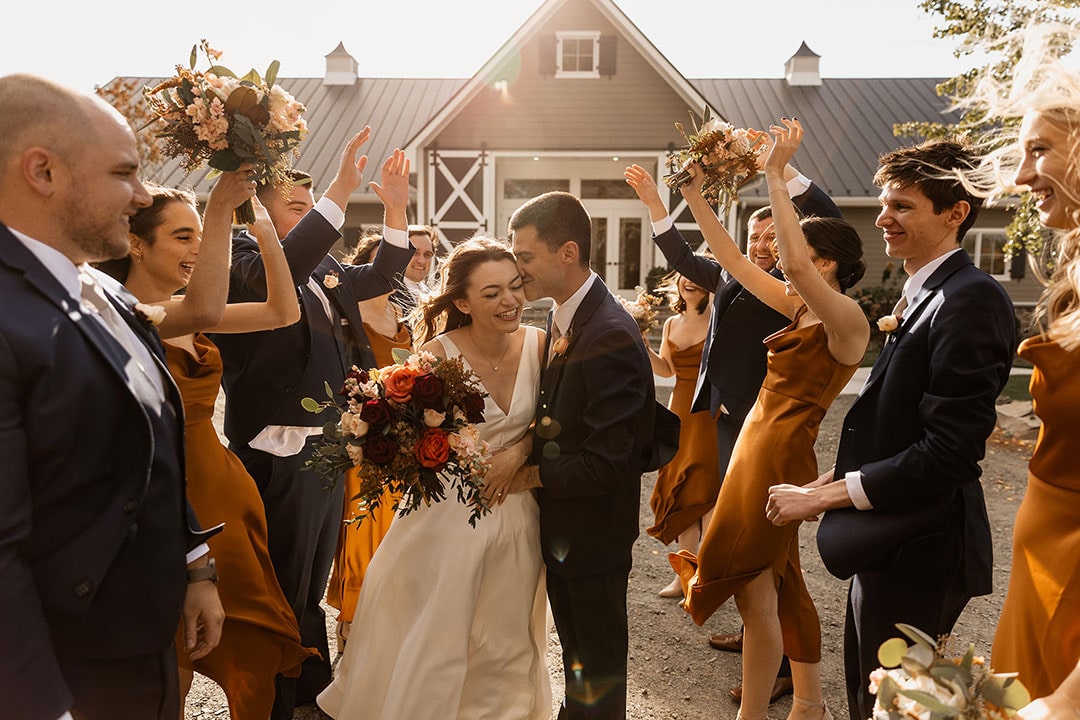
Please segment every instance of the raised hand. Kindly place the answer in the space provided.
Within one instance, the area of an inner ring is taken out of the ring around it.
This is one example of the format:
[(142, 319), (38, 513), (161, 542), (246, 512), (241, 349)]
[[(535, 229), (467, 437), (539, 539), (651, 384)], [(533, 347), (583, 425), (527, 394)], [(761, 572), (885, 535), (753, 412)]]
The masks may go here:
[(691, 179), (685, 184), (681, 186), (680, 190), (685, 198), (689, 192), (695, 195), (702, 195), (702, 189), (704, 184), (705, 176), (703, 169), (696, 163), (689, 163), (684, 169), (691, 174)]
[(406, 214), (409, 196), (409, 182), (410, 162), (403, 150), (395, 149), (390, 157), (384, 162), (380, 176), (381, 183), (372, 181), (368, 184), (384, 204), (385, 225), (402, 230), (407, 230), (407, 218)]
[(804, 133), (801, 123), (795, 118), (781, 118), (782, 125), (772, 125), (769, 131), (774, 139), (764, 163), (764, 169), (767, 173), (774, 172), (782, 175), (785, 167), (791, 160), (800, 145)]
[(211, 190), (208, 200), (208, 207), (216, 207), (231, 212), (245, 201), (254, 197), (257, 183), (250, 177), (251, 164), (246, 164), (235, 171), (225, 172), (221, 174)]
[(357, 156), (359, 148), (370, 139), (371, 131), (370, 126), (365, 126), (363, 130), (354, 135), (346, 145), (341, 154), (338, 171), (324, 195), (336, 203), (342, 210), (346, 209), (350, 196), (362, 185), (363, 175), (368, 159), (366, 155)]
[[(747, 131), (752, 141), (756, 140), (761, 144), (765, 146), (765, 150), (757, 156), (758, 171), (765, 171), (765, 163), (773, 144), (773, 140), (771, 136), (768, 132), (756, 130), (757, 129), (747, 128)], [(753, 179), (753, 176), (749, 176), (746, 181)]]
[(664, 218), (668, 213), (660, 196), (655, 182), (650, 173), (640, 166), (635, 164), (623, 171), (626, 181), (635, 191), (640, 200), (650, 210), (650, 219), (655, 222)]
[(256, 221), (247, 225), (249, 232), (255, 237), (261, 248), (265, 249), (265, 245), (275, 248), (279, 246), (279, 239), (268, 212), (258, 199), (257, 196), (253, 196), (252, 200)]

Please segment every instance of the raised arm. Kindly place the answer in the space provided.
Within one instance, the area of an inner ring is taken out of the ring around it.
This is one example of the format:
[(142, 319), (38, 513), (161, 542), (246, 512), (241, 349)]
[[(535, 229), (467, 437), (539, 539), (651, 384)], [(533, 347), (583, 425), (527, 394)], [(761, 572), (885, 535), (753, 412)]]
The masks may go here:
[(198, 260), (195, 264), (185, 294), (160, 304), (166, 311), (166, 315), (158, 329), (162, 338), (176, 337), (204, 330), (217, 324), (222, 318), (229, 289), (232, 219), (234, 209), (246, 200), (254, 197), (255, 183), (249, 179), (247, 169), (243, 169), (233, 172), (223, 173), (212, 189), (204, 212), (202, 238), (198, 250)]
[(292, 324), (298, 321), (301, 315), (296, 291), (286, 258), (266, 208), (254, 197), (253, 202), (257, 221), (249, 227), (259, 244), (259, 252), (265, 268), (267, 285), (267, 298), (265, 302), (234, 303), (225, 305), (222, 321), (209, 330), (216, 333), (246, 333), (272, 329)]
[(840, 292), (822, 276), (822, 269), (836, 262), (822, 258), (812, 259), (809, 247), (787, 190), (784, 171), (801, 143), (803, 129), (798, 120), (782, 118), (782, 126), (771, 126), (774, 141), (765, 162), (765, 171), (779, 256), (779, 264), (785, 276), (811, 311), (822, 322), (827, 335), (830, 354), (839, 362), (846, 364), (856, 364), (863, 356), (869, 337), (869, 327), (864, 314), (856, 301)]
[(785, 284), (762, 269), (745, 257), (701, 193), (704, 176), (700, 167), (696, 164), (689, 167), (694, 179), (682, 187), (681, 191), (710, 249), (720, 264), (740, 283), (764, 303), (786, 317), (793, 317), (795, 310), (792, 299), (786, 294)]

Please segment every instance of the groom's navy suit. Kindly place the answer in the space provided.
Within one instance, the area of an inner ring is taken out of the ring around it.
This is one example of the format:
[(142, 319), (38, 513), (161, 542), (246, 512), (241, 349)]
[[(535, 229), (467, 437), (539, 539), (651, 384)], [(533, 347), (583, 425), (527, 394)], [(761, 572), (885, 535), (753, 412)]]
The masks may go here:
[[(374, 262), (367, 265), (340, 265), (328, 252), (341, 235), (318, 211), (309, 211), (282, 242), (299, 298), (302, 319), (290, 326), (269, 331), (213, 337), (223, 356), (226, 400), (224, 427), (232, 448), (259, 486), (266, 512), (270, 555), (282, 589), (298, 619), (303, 645), (317, 648), (323, 657), (306, 660), (300, 680), (280, 679), (272, 718), (291, 718), (293, 702), (308, 703), (332, 678), (324, 613), (320, 606), (340, 531), (344, 486), (339, 480), (331, 491), (324, 488), (325, 480), (303, 467), (313, 448), (310, 437), (298, 454), (283, 457), (251, 448), (249, 444), (266, 426), (321, 427), (327, 419), (302, 409), (302, 398), (326, 399), (325, 384), (337, 393), (350, 366), (371, 367), (376, 363), (359, 314), (358, 301), (393, 291), (395, 275), (404, 270), (414, 251), (381, 242)], [(229, 302), (260, 301), (266, 299), (265, 272), (255, 240), (243, 232), (234, 239)], [(313, 279), (330, 303), (330, 315), (314, 290), (307, 284)]]
[[(133, 707), (149, 684), (158, 698), (176, 683), (173, 643), (186, 591), (186, 554), (211, 534), (192, 531), (197, 525), (185, 499), (182, 403), (165, 367), (163, 349), (156, 333), (132, 315), (135, 299), (109, 277), (92, 271), (119, 315), (151, 351), (165, 391), (165, 399), (146, 376), (125, 370), (129, 355), (111, 334), (6, 227), (0, 225), (0, 342), (0, 630), (0, 716), (17, 720), (56, 720), (73, 706), (94, 717), (156, 718), (159, 708)], [(162, 663), (172, 658), (173, 677), (161, 677)], [(104, 686), (110, 676), (116, 685)]]
[[(715, 259), (694, 253), (676, 228), (672, 228), (653, 238), (672, 268), (696, 284), (714, 293), (713, 310), (703, 352), (691, 410), (695, 412), (708, 411), (716, 422), (721, 481), (725, 473), (735, 441), (747, 414), (755, 402), (765, 376), (767, 349), (762, 341), (766, 337), (789, 324), (791, 320), (768, 307), (723, 270)], [(812, 183), (806, 191), (791, 200), (804, 216), (840, 217), (840, 211), (825, 192)], [(721, 405), (728, 411), (721, 412)]]
[[(651, 462), (656, 401), (650, 363), (636, 323), (597, 276), (574, 315), (564, 352), (554, 356), (541, 377), (534, 455), (543, 487), (538, 492), (542, 549), (546, 565), (549, 600), (563, 647), (566, 676), (566, 702), (559, 718), (625, 718), (627, 647), (626, 592), (634, 542), (639, 533), (640, 476)], [(580, 672), (572, 670), (580, 662)]]
[(889, 335), (865, 385), (844, 419), (834, 473), (838, 482), (850, 471), (861, 471), (863, 488), (873, 509), (842, 508), (826, 512), (817, 535), (822, 561), (836, 577), (853, 578), (848, 597), (845, 660), (851, 718), (870, 717), (874, 698), (867, 692), (868, 674), (879, 665), (876, 655), (880, 643), (899, 634), (894, 623), (905, 622), (935, 636), (949, 632), (969, 598), (991, 592), (992, 550), (990, 531), (979, 477), (987, 439), (996, 423), (995, 401), (1007, 381), (1015, 348), (1015, 321), (1011, 302), (1001, 285), (973, 265), (967, 253), (960, 249), (932, 273), (918, 295), (911, 299), (899, 329)]

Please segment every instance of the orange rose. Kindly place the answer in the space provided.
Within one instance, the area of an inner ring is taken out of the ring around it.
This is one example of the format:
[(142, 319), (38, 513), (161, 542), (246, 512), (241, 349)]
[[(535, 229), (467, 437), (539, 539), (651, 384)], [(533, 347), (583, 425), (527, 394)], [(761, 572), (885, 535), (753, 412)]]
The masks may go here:
[(437, 428), (429, 428), (422, 435), (416, 445), (414, 454), (421, 466), (435, 470), (441, 469), (449, 458), (451, 448), (447, 431)]
[(416, 379), (420, 373), (415, 369), (404, 366), (392, 366), (387, 368), (380, 378), (384, 386), (386, 398), (402, 405), (410, 401), (413, 388)]

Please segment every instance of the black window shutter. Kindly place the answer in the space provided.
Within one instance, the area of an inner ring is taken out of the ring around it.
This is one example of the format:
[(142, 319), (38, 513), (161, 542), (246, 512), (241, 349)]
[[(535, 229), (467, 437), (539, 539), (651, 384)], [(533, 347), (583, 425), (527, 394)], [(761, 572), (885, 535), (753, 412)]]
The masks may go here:
[(599, 42), (599, 58), (598, 69), (601, 76), (612, 76), (615, 74), (616, 60), (616, 51), (617, 35), (600, 35)]
[(556, 62), (557, 40), (554, 35), (541, 35), (538, 39), (539, 65), (539, 72), (541, 76), (554, 76), (556, 72)]

